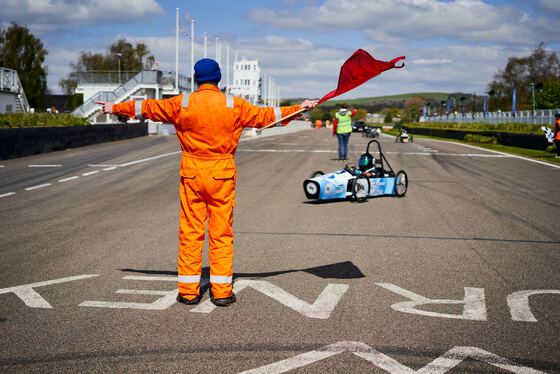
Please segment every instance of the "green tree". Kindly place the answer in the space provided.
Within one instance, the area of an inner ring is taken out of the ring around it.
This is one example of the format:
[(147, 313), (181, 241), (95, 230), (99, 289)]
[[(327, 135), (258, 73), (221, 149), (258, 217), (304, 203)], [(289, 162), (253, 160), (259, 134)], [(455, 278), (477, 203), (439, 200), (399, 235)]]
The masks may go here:
[(555, 109), (560, 108), (560, 80), (556, 79), (552, 79), (543, 82), (543, 87), (541, 92), (536, 93), (535, 100), (536, 108), (541, 109)]
[(321, 120), (325, 121), (328, 120), (332, 122), (334, 117), (332, 116), (331, 116), (330, 112), (324, 112), (323, 116), (322, 116)]
[(36, 38), (32, 35), (27, 27), (13, 23), (8, 29), (0, 31), (0, 66), (5, 68), (12, 69), (17, 71), (29, 103), (31, 107), (35, 107), (40, 97), (44, 95), (47, 90), (47, 67), (42, 65), (48, 52), (44, 47), (40, 39)]
[(366, 110), (362, 108), (358, 108), (356, 111), (356, 113), (352, 118), (354, 121), (359, 120), (365, 121), (367, 115), (367, 111)]
[(503, 110), (511, 109), (512, 105), (513, 86), (515, 81), (516, 89), (516, 109), (531, 109), (531, 82), (535, 83), (553, 79), (560, 79), (560, 60), (555, 52), (547, 52), (545, 48), (544, 42), (540, 42), (532, 51), (531, 55), (524, 57), (510, 57), (506, 66), (503, 70), (499, 70), (494, 76), (494, 80), (488, 84), (488, 92), (493, 93), (490, 104), (494, 108), (499, 107)]
[(322, 120), (323, 116), (324, 116), (324, 112), (322, 109), (315, 107), (310, 112), (310, 118), (312, 122), (315, 122), (317, 120)]
[(134, 46), (129, 42), (124, 39), (120, 39), (107, 48), (106, 54), (87, 52), (82, 51), (76, 63), (71, 63), (72, 72), (66, 77), (59, 80), (59, 86), (69, 95), (73, 94), (78, 84), (80, 74), (85, 72), (106, 71), (118, 71), (120, 66), (120, 71), (130, 71), (135, 72), (150, 68), (154, 61), (154, 56), (148, 56), (149, 50), (144, 43), (138, 43)]
[(384, 121), (386, 123), (394, 123), (395, 121), (398, 122), (400, 121), (400, 112), (399, 108), (394, 107), (396, 108), (391, 108), (389, 112), (386, 115)]

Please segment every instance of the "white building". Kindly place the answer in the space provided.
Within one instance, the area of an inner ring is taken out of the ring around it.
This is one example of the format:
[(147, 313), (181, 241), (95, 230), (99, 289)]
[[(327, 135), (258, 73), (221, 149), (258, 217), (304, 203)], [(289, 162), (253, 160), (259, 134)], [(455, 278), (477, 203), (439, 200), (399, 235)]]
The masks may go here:
[(233, 75), (233, 81), (229, 91), (233, 95), (244, 98), (253, 104), (257, 104), (261, 98), (261, 76), (260, 78), (261, 68), (259, 60), (248, 60), (243, 57), (242, 59), (234, 62)]

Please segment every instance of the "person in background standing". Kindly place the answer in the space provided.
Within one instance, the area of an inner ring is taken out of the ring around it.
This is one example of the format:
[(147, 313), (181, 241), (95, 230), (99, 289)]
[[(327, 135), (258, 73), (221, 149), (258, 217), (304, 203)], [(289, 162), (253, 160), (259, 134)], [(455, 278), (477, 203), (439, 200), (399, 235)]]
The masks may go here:
[(333, 136), (338, 136), (338, 145), (339, 161), (347, 160), (347, 151), (349, 138), (352, 132), (352, 117), (356, 114), (356, 110), (349, 112), (347, 104), (343, 104), (339, 110), (335, 115), (333, 127)]

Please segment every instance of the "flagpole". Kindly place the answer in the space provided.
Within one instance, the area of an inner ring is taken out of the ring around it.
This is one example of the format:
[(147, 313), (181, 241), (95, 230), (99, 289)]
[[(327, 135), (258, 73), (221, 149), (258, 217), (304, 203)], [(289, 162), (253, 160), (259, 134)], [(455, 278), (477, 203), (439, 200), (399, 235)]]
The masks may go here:
[(230, 57), (229, 53), (230, 51), (230, 47), (228, 43), (226, 46), (226, 68), (227, 66), (226, 73), (226, 93), (229, 93), (230, 71)]
[(207, 34), (205, 31), (204, 36), (204, 58), (207, 58)]
[(194, 19), (192, 19), (191, 22), (191, 71), (191, 93), (194, 92)]
[(274, 122), (256, 130), (256, 132), (260, 134), (264, 129), (271, 127), (286, 120), (290, 118), (298, 115), (306, 111), (307, 109), (308, 108), (303, 108), (282, 118)]
[(179, 8), (176, 8), (176, 36), (175, 47), (176, 51), (175, 62), (175, 87), (178, 93), (179, 90), (178, 85), (178, 80), (179, 60), (179, 12)]

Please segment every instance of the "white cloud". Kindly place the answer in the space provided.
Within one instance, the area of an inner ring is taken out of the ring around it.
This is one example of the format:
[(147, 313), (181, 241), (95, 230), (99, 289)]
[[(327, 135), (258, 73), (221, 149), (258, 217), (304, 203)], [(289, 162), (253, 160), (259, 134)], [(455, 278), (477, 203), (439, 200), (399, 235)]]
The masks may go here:
[[(364, 46), (376, 59), (387, 61), (402, 55), (407, 56), (404, 69), (394, 69), (387, 71), (339, 98), (371, 97), (412, 92), (472, 92), (483, 93), (498, 69), (503, 68), (509, 56), (523, 56), (531, 54), (529, 49), (509, 49), (504, 47), (486, 46), (466, 46), (458, 44), (428, 48), (416, 49), (400, 45)], [(263, 73), (272, 76), (281, 88), (281, 97), (286, 98), (305, 97), (312, 98), (319, 97), (336, 88), (340, 67), (355, 50), (317, 45), (305, 39), (294, 39), (272, 36), (255, 39), (223, 39), (222, 63), (222, 84), (225, 84), (227, 72), (225, 46), (226, 41), (231, 45), (230, 64), (233, 64), (235, 52), (241, 57), (260, 60)], [(128, 35), (119, 35), (114, 39), (125, 38), (133, 43), (144, 42), (160, 64), (161, 71), (175, 71), (175, 37), (136, 37)], [(79, 52), (69, 48), (52, 50), (47, 59), (49, 66), (49, 87), (57, 91), (58, 77), (67, 75), (70, 70), (69, 62), (76, 62)], [(190, 76), (190, 44), (183, 38), (180, 43), (180, 73)], [(203, 45), (198, 40), (195, 44), (195, 61), (203, 57)], [(215, 44), (208, 42), (208, 57), (215, 58)], [(233, 80), (233, 70), (230, 70), (230, 80)], [(101, 50), (92, 52), (105, 52)]]
[(418, 64), (438, 64), (451, 63), (452, 61), (453, 60), (445, 59), (416, 59), (418, 60), (414, 60), (413, 63)]
[(33, 33), (42, 34), (59, 29), (77, 26), (81, 27), (100, 24), (129, 23), (140, 21), (147, 22), (151, 20), (153, 15), (165, 13), (163, 9), (155, 0), (88, 0), (80, 1), (58, 0), (0, 0), (1, 22), (14, 22), (28, 26)]
[[(316, 31), (359, 30), (374, 42), (387, 43), (419, 41), (429, 39), (446, 39), (463, 42), (483, 43), (535, 44), (539, 41), (538, 28), (533, 25), (536, 20), (518, 8), (511, 6), (495, 6), (479, 0), (457, 0), (446, 2), (435, 0), (328, 0), (321, 4), (300, 9), (276, 11), (262, 8), (255, 9), (248, 15), (252, 21), (284, 28), (310, 29)], [(557, 0), (540, 0), (544, 3), (558, 4)], [(560, 40), (558, 36), (552, 36), (555, 40)]]
[(54, 93), (61, 93), (61, 90), (58, 84), (61, 78), (65, 77), (71, 72), (70, 62), (77, 62), (80, 52), (80, 51), (72, 48), (48, 47), (49, 53), (45, 59), (45, 64), (48, 68), (47, 84), (49, 89)]
[(557, 0), (540, 0), (539, 3), (541, 7), (547, 11), (557, 14), (557, 15), (560, 14), (560, 2)]

